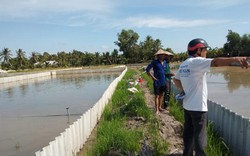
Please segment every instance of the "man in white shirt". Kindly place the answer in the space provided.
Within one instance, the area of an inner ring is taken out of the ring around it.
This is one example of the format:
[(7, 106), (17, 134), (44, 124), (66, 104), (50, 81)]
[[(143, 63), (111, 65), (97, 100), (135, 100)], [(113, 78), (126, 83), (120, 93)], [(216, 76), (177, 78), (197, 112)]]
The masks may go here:
[(193, 156), (193, 149), (195, 149), (196, 156), (206, 156), (205, 149), (207, 141), (206, 134), (207, 114), (206, 114), (208, 110), (207, 105), (207, 87), (206, 74), (210, 69), (210, 67), (224, 66), (228, 66), (234, 63), (238, 63), (244, 68), (248, 68), (250, 59), (246, 57), (233, 57), (225, 58), (221, 57), (213, 59), (206, 58), (207, 48), (210, 48), (205, 40), (197, 38), (190, 41), (188, 45), (188, 52), (189, 56), (180, 66), (173, 80), (175, 84), (180, 90), (185, 92), (185, 98), (183, 99), (184, 117), (185, 118), (183, 136), (184, 145), (183, 156)]

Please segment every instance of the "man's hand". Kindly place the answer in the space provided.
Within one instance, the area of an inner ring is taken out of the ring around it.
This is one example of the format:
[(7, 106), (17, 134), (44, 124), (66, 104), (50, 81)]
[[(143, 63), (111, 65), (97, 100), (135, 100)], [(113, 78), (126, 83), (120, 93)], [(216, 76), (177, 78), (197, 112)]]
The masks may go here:
[(224, 66), (239, 65), (243, 68), (248, 68), (250, 65), (250, 57), (232, 57), (226, 58), (228, 57), (220, 57), (213, 59), (211, 63), (211, 66), (214, 67)]
[(153, 81), (157, 81), (157, 77), (156, 79), (153, 75), (152, 77)]

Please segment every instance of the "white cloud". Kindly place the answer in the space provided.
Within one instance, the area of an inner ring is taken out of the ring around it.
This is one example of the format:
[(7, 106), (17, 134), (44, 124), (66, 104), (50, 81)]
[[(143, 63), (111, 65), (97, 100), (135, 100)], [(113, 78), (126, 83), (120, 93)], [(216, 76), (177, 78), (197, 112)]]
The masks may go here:
[(242, 24), (250, 24), (250, 21), (241, 21), (243, 22), (239, 22)]
[(1, 0), (0, 5), (0, 17), (10, 18), (23, 18), (28, 17), (41, 16), (45, 14), (62, 13), (66, 14), (70, 13), (81, 12), (102, 12), (102, 13), (111, 11), (113, 6), (112, 4), (114, 4), (109, 2), (111, 1), (99, 0)]
[(155, 17), (148, 18), (136, 17), (130, 17), (132, 18), (128, 18), (125, 23), (129, 23), (131, 27), (136, 27), (140, 28), (144, 27), (155, 28), (163, 28), (182, 27), (195, 27), (202, 26), (213, 25), (223, 23), (227, 22), (226, 21), (210, 20), (198, 20), (200, 19), (192, 20), (185, 20), (171, 19)]
[(249, 0), (211, 0), (207, 1), (199, 0), (188, 0), (190, 1), (182, 0), (177, 0), (179, 1), (175, 1), (167, 2), (171, 5), (178, 5), (190, 7), (199, 7), (197, 6), (203, 7), (207, 7), (216, 9), (229, 7), (241, 4), (246, 4), (248, 3), (249, 5)]
[(164, 8), (176, 6), (197, 7), (201, 6), (205, 7), (216, 8), (223, 8), (240, 4), (249, 4), (249, 0), (211, 0), (207, 1), (203, 0), (174, 0), (176, 1), (170, 0), (124, 0), (115, 0), (115, 2), (121, 5), (125, 5), (133, 7), (137, 6), (138, 7), (162, 7)]
[[(14, 21), (16, 20), (40, 23), (73, 26), (82, 26), (91, 25), (96, 27), (107, 28), (113, 27), (114, 28), (118, 28), (126, 26), (133, 27), (165, 28), (178, 27), (189, 27), (211, 25), (222, 23), (226, 22), (224, 21), (206, 19), (183, 20), (174, 18), (169, 18), (149, 17), (150, 18), (136, 17), (139, 12), (134, 13), (132, 18), (127, 18), (124, 16), (129, 16), (130, 12), (126, 9), (136, 10), (135, 7), (139, 9), (144, 5), (150, 6), (154, 4), (155, 6), (151, 6), (154, 7), (160, 6), (166, 8), (166, 10), (171, 9), (179, 10), (173, 7), (181, 5), (187, 8), (190, 6), (201, 8), (199, 7), (222, 7), (235, 5), (238, 3), (244, 3), (250, 0), (212, 0), (208, 1), (194, 0), (187, 1), (183, 0), (174, 1), (170, 0), (157, 0), (157, 3), (152, 0), (145, 1), (139, 0), (135, 2), (131, 0), (125, 1), (118, 0), (114, 1), (110, 0), (0, 0), (0, 20), (10, 20)], [(148, 10), (140, 12), (140, 14), (149, 14), (154, 17), (151, 12), (147, 13)], [(142, 5), (137, 6), (138, 3)], [(162, 15), (162, 12), (158, 13)]]

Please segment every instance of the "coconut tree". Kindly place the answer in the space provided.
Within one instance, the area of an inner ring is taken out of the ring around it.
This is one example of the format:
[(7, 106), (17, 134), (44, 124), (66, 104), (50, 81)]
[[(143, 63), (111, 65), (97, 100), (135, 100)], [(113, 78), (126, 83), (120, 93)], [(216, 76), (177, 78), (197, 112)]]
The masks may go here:
[(25, 60), (25, 51), (21, 50), (23, 49), (18, 49), (16, 52), (17, 56), (16, 59), (17, 57), (17, 62), (20, 69), (23, 65), (23, 61)]
[(116, 49), (115, 48), (111, 54), (112, 62), (112, 63), (117, 64), (118, 63), (118, 59), (119, 55), (118, 54), (118, 50)]
[(105, 52), (104, 54), (104, 51), (102, 56), (103, 58), (103, 62), (105, 62), (105, 64), (110, 64), (111, 65), (112, 64), (111, 55), (110, 57), (110, 52)]
[(59, 52), (57, 53), (58, 61), (57, 59), (58, 62), (61, 67), (68, 67), (66, 66), (70, 63), (66, 61), (68, 60), (68, 54), (66, 52), (62, 51), (63, 52)]
[(31, 58), (30, 59), (31, 63), (35, 64), (36, 63), (40, 60), (38, 60), (40, 55), (38, 52), (32, 52), (31, 54)]
[(34, 51), (31, 53), (31, 56), (29, 60), (28, 59), (30, 68), (33, 68), (31, 69), (35, 68), (35, 65), (37, 67), (38, 66), (40, 62), (39, 61), (41, 60), (41, 56), (43, 56), (39, 53)]
[(0, 53), (0, 61), (3, 60), (3, 63), (6, 64), (10, 65), (12, 67), (11, 63), (10, 62), (11, 56), (12, 56), (11, 52), (8, 48), (4, 48)]

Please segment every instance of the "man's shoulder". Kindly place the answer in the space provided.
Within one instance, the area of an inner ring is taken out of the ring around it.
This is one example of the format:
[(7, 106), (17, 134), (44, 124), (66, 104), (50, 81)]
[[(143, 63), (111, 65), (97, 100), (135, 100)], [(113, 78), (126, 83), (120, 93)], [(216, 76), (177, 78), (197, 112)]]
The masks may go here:
[(189, 59), (189, 62), (196, 64), (199, 64), (207, 62), (211, 62), (213, 60), (209, 58), (198, 57), (193, 58)]
[(158, 60), (152, 60), (151, 65), (156, 65), (160, 63)]

